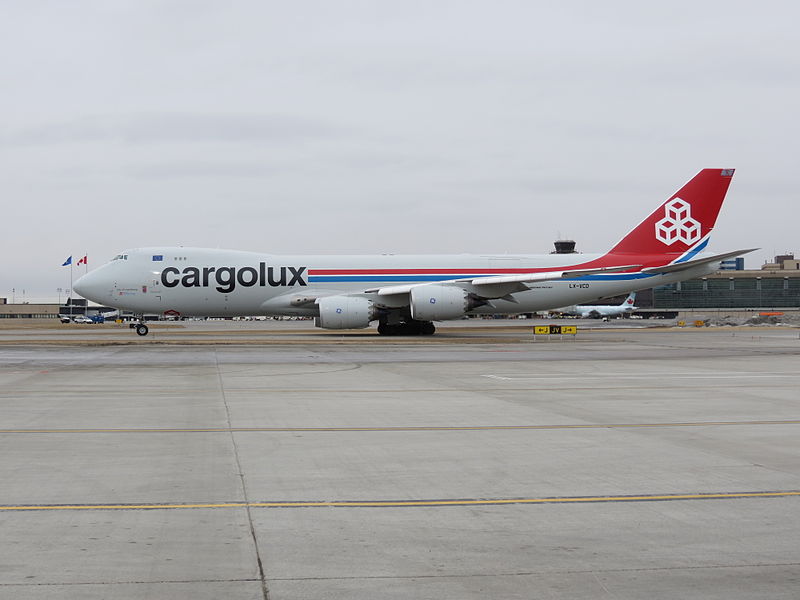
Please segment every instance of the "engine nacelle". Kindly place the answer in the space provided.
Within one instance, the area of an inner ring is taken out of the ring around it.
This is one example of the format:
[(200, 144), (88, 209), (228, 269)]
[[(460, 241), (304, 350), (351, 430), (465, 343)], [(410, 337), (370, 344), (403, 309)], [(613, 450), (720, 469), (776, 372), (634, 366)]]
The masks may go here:
[(410, 306), (412, 319), (426, 321), (456, 319), (462, 317), (469, 310), (476, 306), (467, 292), (457, 286), (431, 285), (426, 285), (412, 288), (410, 294)]
[(347, 329), (366, 328), (374, 318), (375, 309), (371, 301), (365, 298), (339, 295), (320, 298), (317, 302), (320, 314), (315, 323), (319, 327), (329, 329)]

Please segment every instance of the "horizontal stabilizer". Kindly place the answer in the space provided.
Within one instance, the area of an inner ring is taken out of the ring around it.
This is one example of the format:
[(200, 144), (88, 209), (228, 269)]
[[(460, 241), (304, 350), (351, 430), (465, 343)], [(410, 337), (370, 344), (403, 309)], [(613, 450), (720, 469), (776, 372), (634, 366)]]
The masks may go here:
[(758, 250), (758, 248), (739, 250), (688, 261), (655, 267), (651, 267), (642, 269), (642, 273), (651, 274), (656, 274), (671, 273), (689, 269), (693, 267), (710, 263), (716, 262), (735, 257)]

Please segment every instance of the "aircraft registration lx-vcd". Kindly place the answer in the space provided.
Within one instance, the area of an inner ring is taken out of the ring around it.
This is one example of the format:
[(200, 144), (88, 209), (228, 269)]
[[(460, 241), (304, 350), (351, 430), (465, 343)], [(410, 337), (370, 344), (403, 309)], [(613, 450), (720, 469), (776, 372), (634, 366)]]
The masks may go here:
[(170, 247), (141, 248), (123, 252), (106, 264), (80, 278), (74, 285), (75, 292), (95, 302), (134, 312), (140, 319), (135, 331), (146, 336), (145, 314), (222, 317), (259, 315), (314, 316), (318, 327), (333, 329), (365, 328), (377, 320), (379, 334), (428, 335), (434, 333), (434, 321), (459, 319), (470, 313), (510, 314), (547, 310), (701, 276), (718, 270), (720, 261), (755, 249), (709, 254), (705, 249), (733, 175), (734, 169), (704, 169), (646, 218), (605, 254), (491, 255), (276, 255), (217, 249)]

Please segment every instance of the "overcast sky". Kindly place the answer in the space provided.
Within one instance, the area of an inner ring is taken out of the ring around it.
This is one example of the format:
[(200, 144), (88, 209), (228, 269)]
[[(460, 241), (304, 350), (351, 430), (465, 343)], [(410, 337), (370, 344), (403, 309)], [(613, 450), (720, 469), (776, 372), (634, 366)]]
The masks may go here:
[(604, 251), (702, 167), (730, 167), (738, 169), (711, 242), (715, 251), (762, 246), (745, 264), (755, 268), (776, 252), (800, 251), (797, 167), (800, 132), (800, 5), (793, 2), (434, 2), (201, 2), (3, 2), (0, 6), (0, 192), (2, 199), (0, 297), (26, 289), (26, 300), (55, 299), (56, 288), (69, 286), (65, 257), (88, 255), (92, 269), (126, 248), (155, 245), (220, 247), (276, 253), (547, 253), (558, 236), (575, 238), (582, 252)]

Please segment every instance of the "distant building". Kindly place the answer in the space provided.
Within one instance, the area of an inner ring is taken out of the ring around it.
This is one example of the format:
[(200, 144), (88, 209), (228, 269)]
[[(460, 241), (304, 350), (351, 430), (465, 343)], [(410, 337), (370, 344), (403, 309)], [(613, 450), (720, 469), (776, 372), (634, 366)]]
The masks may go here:
[(567, 254), (578, 253), (575, 249), (577, 243), (573, 240), (568, 240), (558, 240), (554, 242), (555, 251), (550, 254)]
[(26, 303), (12, 304), (3, 301), (0, 305), (0, 319), (27, 318), (58, 318), (61, 306), (57, 303), (47, 304), (32, 304)]
[(721, 261), (720, 270), (728, 270), (739, 271), (744, 270), (744, 257), (737, 257), (737, 258), (725, 260)]
[(15, 319), (20, 318), (27, 319), (36, 318), (34, 319), (58, 318), (60, 314), (70, 315), (87, 314), (87, 300), (75, 298), (63, 305), (56, 303), (16, 303), (12, 304), (7, 302), (7, 298), (0, 298), (0, 319)]
[(684, 308), (732, 308), (742, 309), (765, 308), (800, 308), (800, 272), (780, 270), (738, 270), (728, 271), (724, 270), (704, 277), (658, 287), (653, 290), (653, 307), (661, 309)]
[(800, 260), (795, 259), (794, 254), (785, 254), (783, 255), (779, 255), (775, 257), (773, 262), (764, 263), (761, 268), (763, 270), (767, 270), (771, 271), (782, 270), (795, 271), (800, 270)]

